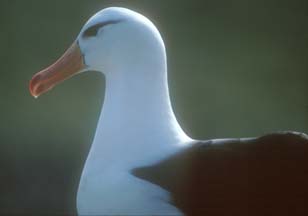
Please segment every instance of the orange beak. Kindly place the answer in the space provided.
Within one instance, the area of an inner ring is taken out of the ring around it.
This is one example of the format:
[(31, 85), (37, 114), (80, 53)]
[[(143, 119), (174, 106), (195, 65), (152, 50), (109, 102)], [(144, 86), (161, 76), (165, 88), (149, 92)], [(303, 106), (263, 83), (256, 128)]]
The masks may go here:
[(75, 41), (71, 46), (55, 63), (43, 70), (35, 74), (32, 78), (29, 85), (30, 92), (32, 96), (37, 97), (46, 92), (62, 81), (69, 78), (80, 71), (85, 68), (83, 57), (78, 44)]

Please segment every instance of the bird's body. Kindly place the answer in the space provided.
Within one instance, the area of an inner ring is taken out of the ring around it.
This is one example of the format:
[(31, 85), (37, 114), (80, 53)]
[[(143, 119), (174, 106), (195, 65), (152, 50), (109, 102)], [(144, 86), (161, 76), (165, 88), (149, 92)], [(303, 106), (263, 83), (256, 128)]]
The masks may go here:
[[(35, 76), (30, 85), (31, 92), (35, 97), (48, 90), (58, 82), (80, 71), (91, 69), (103, 72), (106, 78), (106, 89), (105, 98), (93, 143), (83, 170), (78, 190), (77, 205), (79, 215), (233, 215), (246, 215), (274, 213), (286, 213), (285, 209), (301, 208), (307, 211), (303, 204), (308, 195), (307, 170), (308, 139), (305, 135), (293, 132), (272, 134), (257, 138), (235, 139), (222, 139), (203, 141), (197, 141), (187, 136), (178, 123), (172, 109), (168, 88), (166, 55), (164, 43), (156, 27), (144, 16), (124, 8), (108, 8), (97, 13), (83, 27), (77, 41), (58, 62)], [(68, 60), (73, 63), (62, 76), (53, 71), (60, 71)]]

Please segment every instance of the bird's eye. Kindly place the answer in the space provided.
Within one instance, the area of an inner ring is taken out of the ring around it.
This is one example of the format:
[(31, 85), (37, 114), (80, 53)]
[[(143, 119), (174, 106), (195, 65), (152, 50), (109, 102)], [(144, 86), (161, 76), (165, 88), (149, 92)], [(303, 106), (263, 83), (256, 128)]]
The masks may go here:
[(96, 36), (99, 30), (99, 29), (103, 27), (111, 24), (115, 24), (121, 21), (122, 20), (108, 20), (110, 21), (106, 21), (104, 22), (98, 23), (88, 28), (83, 32), (82, 36), (83, 38), (92, 37)]
[(95, 26), (90, 27), (86, 30), (84, 31), (83, 36), (84, 38), (89, 37), (91, 37), (96, 36), (98, 31), (100, 27), (97, 25), (93, 25)]

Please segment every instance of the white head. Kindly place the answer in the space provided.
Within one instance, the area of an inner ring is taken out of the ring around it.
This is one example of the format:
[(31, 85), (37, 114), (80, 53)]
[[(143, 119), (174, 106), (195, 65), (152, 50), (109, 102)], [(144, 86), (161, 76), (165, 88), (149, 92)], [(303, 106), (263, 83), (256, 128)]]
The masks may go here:
[(124, 8), (111, 7), (102, 10), (90, 18), (88, 22), (83, 27), (75, 42), (56, 63), (34, 75), (30, 83), (30, 90), (32, 95), (36, 97), (50, 89), (58, 83), (81, 71), (96, 70), (104, 73), (107, 77), (111, 73), (117, 73), (125, 71), (138, 71), (138, 67), (151, 67), (151, 64), (165, 66), (165, 48), (161, 37), (158, 31), (151, 21), (142, 15)]
[(163, 55), (164, 51), (164, 47), (163, 42), (159, 33), (155, 26), (145, 17), (137, 13), (127, 9), (121, 8), (107, 8), (94, 15), (85, 25), (82, 29), (78, 37), (78, 42), (84, 57), (85, 64), (87, 65), (92, 69), (100, 71), (108, 75), (108, 73), (118, 69), (123, 71), (121, 67), (127, 67), (128, 65), (141, 66), (145, 59), (150, 59), (155, 55)]

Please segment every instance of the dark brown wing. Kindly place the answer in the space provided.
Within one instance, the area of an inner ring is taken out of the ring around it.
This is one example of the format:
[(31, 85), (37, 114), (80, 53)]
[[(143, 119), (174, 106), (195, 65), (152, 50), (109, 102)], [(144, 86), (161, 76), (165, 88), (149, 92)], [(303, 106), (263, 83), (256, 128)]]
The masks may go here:
[(257, 215), (261, 216), (266, 215), (308, 215), (308, 139), (306, 135), (293, 132), (271, 134), (247, 141), (236, 139), (215, 145), (210, 141), (198, 142), (191, 147), (153, 166), (134, 169), (133, 174), (138, 177), (156, 184), (169, 191), (172, 195), (172, 203), (188, 215), (229, 215), (243, 215), (248, 216)]

